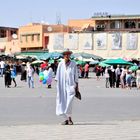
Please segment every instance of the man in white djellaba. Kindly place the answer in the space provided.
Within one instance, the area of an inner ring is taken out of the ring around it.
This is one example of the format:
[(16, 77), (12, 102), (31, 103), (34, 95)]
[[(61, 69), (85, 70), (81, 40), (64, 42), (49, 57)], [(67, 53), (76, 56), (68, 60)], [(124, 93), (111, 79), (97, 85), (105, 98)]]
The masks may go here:
[(68, 49), (62, 53), (64, 58), (58, 65), (57, 71), (55, 79), (57, 82), (57, 89), (56, 106), (56, 115), (61, 116), (62, 116), (66, 119), (65, 120), (62, 124), (63, 125), (73, 125), (72, 116), (71, 118), (72, 112), (72, 104), (74, 99), (75, 93), (76, 90), (80, 90), (78, 88), (78, 71), (77, 66), (75, 62), (70, 60), (70, 57), (72, 53), (73, 52)]

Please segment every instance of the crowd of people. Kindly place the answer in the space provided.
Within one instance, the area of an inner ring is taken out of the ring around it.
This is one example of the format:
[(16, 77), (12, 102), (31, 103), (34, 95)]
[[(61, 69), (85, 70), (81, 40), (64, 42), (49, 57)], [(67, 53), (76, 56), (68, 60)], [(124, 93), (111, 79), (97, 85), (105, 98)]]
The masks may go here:
[(51, 84), (53, 76), (53, 70), (52, 68), (53, 66), (47, 63), (47, 62), (39, 66), (32, 65), (30, 62), (22, 62), (16, 63), (16, 61), (6, 60), (0, 59), (0, 73), (1, 77), (4, 77), (4, 81), (5, 85), (6, 88), (10, 88), (12, 85), (13, 82), (14, 86), (14, 87), (18, 87), (17, 86), (16, 78), (17, 74), (21, 75), (20, 80), (23, 81), (27, 82), (27, 84), (29, 88), (33, 88), (35, 87), (34, 84), (34, 74), (35, 72), (38, 76), (40, 72), (43, 72), (45, 76), (48, 76), (49, 77), (49, 81), (46, 83), (49, 89), (50, 87), (51, 89)]
[(4, 75), (4, 79), (5, 87), (10, 88), (10, 84), (11, 86), (13, 80), (14, 83), (15, 88), (17, 85), (15, 78), (17, 73), (16, 74), (16, 69), (15, 65), (11, 64), (9, 66), (9, 63), (4, 61), (5, 60), (0, 60), (0, 74), (2, 78)]
[(96, 66), (95, 69), (97, 80), (101, 80), (100, 79), (101, 74), (103, 76), (104, 74), (105, 78), (105, 87), (108, 88), (114, 88), (131, 89), (133, 87), (137, 87), (137, 89), (140, 89), (140, 67), (135, 71), (130, 70), (129, 67), (131, 66), (125, 66), (117, 65), (116, 67), (114, 66), (108, 66), (105, 68), (100, 67), (102, 66)]
[[(21, 81), (27, 81), (29, 87), (35, 88), (34, 87), (34, 75), (35, 71), (39, 76), (39, 73), (40, 71), (44, 73), (45, 76), (49, 75), (49, 76), (51, 80), (48, 80), (47, 84), (48, 88), (51, 88), (52, 77), (56, 75), (57, 65), (58, 67), (58, 61), (54, 61), (56, 62), (53, 64), (48, 64), (48, 62), (39, 66), (34, 65), (30, 65), (32, 64), (28, 62), (22, 62), (17, 65), (17, 63), (16, 62), (6, 61), (2, 60), (4, 59), (0, 59), (0, 76), (2, 77), (4, 76), (5, 83), (5, 87), (8, 87), (8, 89), (13, 82), (15, 88), (17, 86), (16, 77), (19, 72), (21, 75)], [(107, 88), (111, 87), (109, 88), (128, 88), (130, 89), (135, 86), (139, 89), (140, 87), (140, 71), (138, 67), (138, 70), (134, 71), (129, 70), (129, 66), (125, 66), (121, 65), (114, 66), (102, 67), (98, 65), (97, 65), (93, 67), (93, 71), (94, 73), (95, 71), (97, 80), (100, 80), (101, 76), (105, 75), (104, 76), (106, 80), (105, 83), (105, 87)], [(81, 78), (89, 78), (89, 74), (90, 68), (89, 62), (88, 62), (84, 65), (77, 64), (78, 72), (78, 77)]]
[(77, 65), (78, 69), (78, 74), (79, 78), (89, 78), (89, 62), (87, 62), (84, 66), (82, 65), (77, 64), (79, 65)]
[[(50, 78), (49, 82), (46, 82), (48, 88), (51, 88), (51, 83), (54, 75), (55, 77), (58, 64), (58, 60), (57, 62), (56, 60), (54, 64), (48, 64), (48, 62), (39, 66), (34, 65), (30, 65), (32, 64), (28, 62), (21, 62), (21, 63), (17, 65), (17, 63), (9, 61), (5, 61), (2, 59), (0, 59), (0, 76), (2, 77), (4, 76), (5, 83), (5, 87), (8, 87), (8, 89), (13, 82), (15, 88), (17, 86), (16, 77), (19, 72), (20, 72), (21, 76), (21, 81), (27, 81), (29, 88), (31, 87), (34, 88), (34, 73), (37, 73), (39, 76), (39, 72), (43, 72), (45, 76), (46, 78), (48, 74)], [(128, 88), (130, 89), (135, 86), (136, 87), (139, 89), (140, 87), (140, 71), (139, 67), (138, 70), (134, 71), (129, 70), (129, 66), (125, 66), (121, 65), (114, 66), (102, 67), (98, 65), (97, 65), (93, 67), (93, 71), (94, 73), (95, 71), (97, 80), (100, 80), (101, 76), (103, 76), (104, 74), (105, 80), (105, 87), (108, 88)], [(89, 62), (88, 62), (84, 65), (77, 64), (78, 72), (78, 77), (81, 78), (89, 78), (89, 74), (90, 68)]]

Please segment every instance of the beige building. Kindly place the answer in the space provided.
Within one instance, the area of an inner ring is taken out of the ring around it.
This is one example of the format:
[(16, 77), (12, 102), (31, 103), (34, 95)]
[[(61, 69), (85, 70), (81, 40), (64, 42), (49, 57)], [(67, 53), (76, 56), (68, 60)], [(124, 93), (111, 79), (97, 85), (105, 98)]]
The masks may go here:
[(95, 31), (93, 32), (103, 31), (107, 32), (114, 31), (122, 31), (126, 32), (135, 31), (135, 32), (140, 31), (140, 15), (96, 15), (88, 19), (82, 19), (70, 20), (68, 21), (68, 25), (71, 27), (73, 27), (75, 32), (78, 30), (81, 32), (84, 31)]
[(62, 52), (64, 48), (68, 48), (72, 50), (75, 53), (80, 52), (84, 52), (93, 54), (98, 55), (104, 58), (119, 58), (117, 57), (124, 58), (129, 58), (127, 59), (133, 58), (137, 59), (140, 58), (140, 40), (137, 38), (140, 38), (140, 33), (136, 33), (120, 32), (111, 32), (113, 33), (105, 32), (101, 32), (99, 33), (54, 33), (49, 35), (50, 39), (49, 43), (48, 48), (51, 52), (56, 51)]
[(67, 26), (59, 24), (60, 25), (49, 25), (37, 23), (31, 23), (25, 26), (20, 27), (19, 30), (19, 47), (21, 48), (21, 52), (24, 51), (35, 51), (39, 50), (40, 51), (44, 50), (48, 50), (48, 48), (49, 38), (48, 33), (65, 32), (69, 32), (70, 30), (71, 29)]
[(136, 59), (140, 58), (140, 39), (139, 41), (140, 35), (140, 15), (105, 15), (107, 16), (101, 15), (96, 15), (89, 19), (83, 19), (69, 20), (68, 22), (68, 26), (69, 26), (73, 29), (72, 33), (58, 34), (50, 34), (49, 50), (54, 51), (60, 51), (64, 48), (69, 48), (75, 52), (83, 52), (92, 53), (96, 55), (102, 56), (104, 58), (119, 58), (117, 57), (126, 58), (136, 58)]
[(96, 26), (95, 21), (96, 20), (90, 19), (82, 19), (78, 20), (79, 19), (75, 20), (69, 20), (68, 22), (68, 26), (72, 27), (74, 33), (75, 32), (80, 32), (88, 30), (89, 31), (94, 31), (94, 27)]
[(6, 27), (0, 27), (0, 53), (9, 54), (14, 54), (15, 52), (19, 52), (20, 50), (18, 43), (18, 28)]
[[(85, 19), (69, 20), (67, 25), (57, 24), (59, 25), (51, 25), (36, 23), (31, 23), (27, 25), (19, 27), (18, 37), (12, 37), (12, 31), (10, 35), (10, 33), (1, 31), (0, 38), (0, 47), (7, 53), (12, 53), (22, 51), (20, 52), (39, 51), (48, 51), (50, 52), (57, 51), (61, 52), (64, 48), (70, 48), (74, 52), (83, 52), (92, 53), (96, 55), (102, 56), (104, 58), (119, 58), (117, 57), (126, 58), (140, 58), (140, 40), (139, 42), (140, 34), (140, 15), (123, 15), (119, 16), (115, 15), (105, 15), (107, 16), (101, 15), (96, 15), (89, 19)], [(10, 36), (7, 38), (8, 34)]]

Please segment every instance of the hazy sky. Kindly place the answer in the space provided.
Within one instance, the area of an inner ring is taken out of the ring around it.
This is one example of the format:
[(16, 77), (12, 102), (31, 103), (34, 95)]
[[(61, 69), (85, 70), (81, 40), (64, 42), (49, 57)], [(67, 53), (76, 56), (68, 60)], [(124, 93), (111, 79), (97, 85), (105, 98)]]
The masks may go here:
[(140, 16), (140, 0), (0, 0), (0, 26), (17, 27), (28, 24), (28, 23), (33, 22), (44, 22), (52, 24), (56, 24), (57, 23), (57, 19), (61, 19), (61, 23), (63, 24), (67, 24), (68, 20), (71, 19), (85, 19), (89, 18), (95, 14), (93, 13), (100, 12), (107, 12), (110, 14), (126, 14), (124, 15), (131, 14), (139, 14)]

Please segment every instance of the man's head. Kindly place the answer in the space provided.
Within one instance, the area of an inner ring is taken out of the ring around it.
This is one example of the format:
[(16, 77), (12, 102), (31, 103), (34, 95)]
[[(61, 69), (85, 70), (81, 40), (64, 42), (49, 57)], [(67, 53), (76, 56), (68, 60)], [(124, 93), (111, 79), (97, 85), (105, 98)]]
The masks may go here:
[(67, 49), (62, 52), (62, 53), (65, 60), (66, 61), (70, 60), (70, 57), (72, 53), (73, 52), (68, 49)]
[(68, 48), (66, 49), (61, 53), (64, 55), (71, 55), (72, 54), (72, 50), (71, 52)]

